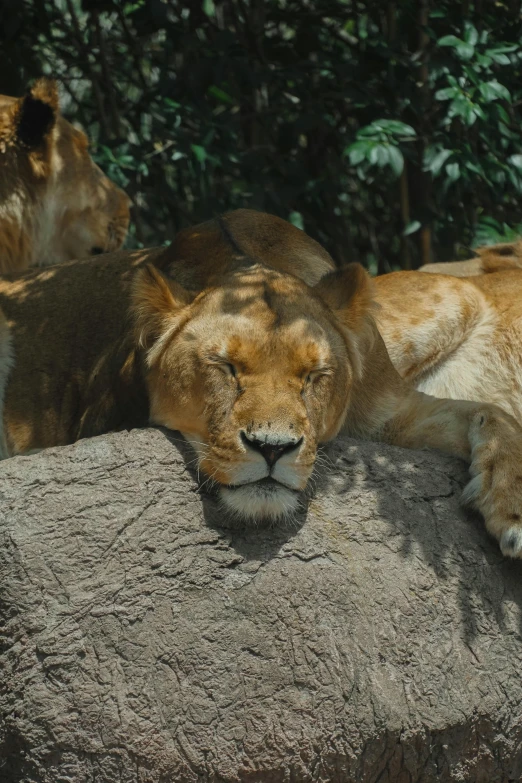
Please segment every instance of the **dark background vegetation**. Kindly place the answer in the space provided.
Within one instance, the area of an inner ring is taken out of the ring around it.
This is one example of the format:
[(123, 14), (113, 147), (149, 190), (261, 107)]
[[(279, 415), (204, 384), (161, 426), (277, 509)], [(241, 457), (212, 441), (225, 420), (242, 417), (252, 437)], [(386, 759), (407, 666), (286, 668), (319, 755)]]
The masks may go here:
[(374, 272), (466, 255), (473, 244), (510, 238), (522, 229), (519, 206), (522, 189), (522, 52), (520, 3), (512, 0), (464, 2), (449, 0), (360, 1), (354, 0), (134, 0), (2, 0), (0, 20), (0, 93), (20, 94), (31, 79), (41, 73), (54, 74), (61, 80), (64, 113), (90, 133), (95, 158), (110, 176), (126, 188), (136, 204), (130, 246), (163, 244), (180, 228), (231, 208), (249, 206), (276, 213), (300, 226), (324, 244), (338, 261), (360, 259)]

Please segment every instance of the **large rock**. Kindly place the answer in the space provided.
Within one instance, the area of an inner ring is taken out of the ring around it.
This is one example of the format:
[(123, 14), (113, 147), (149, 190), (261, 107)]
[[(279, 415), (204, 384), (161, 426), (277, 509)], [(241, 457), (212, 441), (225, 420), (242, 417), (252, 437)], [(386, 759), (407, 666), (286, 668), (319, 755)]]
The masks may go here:
[(466, 469), (456, 461), (433, 453), (405, 451), (351, 440), (338, 441), (325, 459), (316, 497), (293, 529), (227, 529), (214, 500), (201, 497), (175, 441), (156, 429), (117, 434), (4, 462), (0, 468), (1, 513), (0, 576), (2, 602), (0, 782), (10, 783), (178, 783), (189, 781), (421, 783), (447, 781), (520, 781), (522, 773), (521, 564), (504, 561), (478, 521), (464, 517), (457, 504)]

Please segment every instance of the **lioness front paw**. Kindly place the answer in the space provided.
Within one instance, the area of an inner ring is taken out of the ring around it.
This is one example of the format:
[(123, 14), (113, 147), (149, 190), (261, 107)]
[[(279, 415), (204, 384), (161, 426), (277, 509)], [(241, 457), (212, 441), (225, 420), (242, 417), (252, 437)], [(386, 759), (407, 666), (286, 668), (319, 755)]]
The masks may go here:
[(502, 553), (506, 556), (514, 558), (522, 558), (522, 528), (519, 526), (509, 528), (502, 533), (500, 540), (500, 546)]
[(500, 411), (493, 413), (478, 413), (473, 417), (469, 432), (469, 437), (471, 448), (471, 459), (470, 472), (473, 477), (464, 490), (462, 498), (463, 502), (474, 507), (483, 515), (487, 530), (498, 540), (502, 553), (506, 556), (514, 558), (522, 558), (522, 430), (514, 419)]

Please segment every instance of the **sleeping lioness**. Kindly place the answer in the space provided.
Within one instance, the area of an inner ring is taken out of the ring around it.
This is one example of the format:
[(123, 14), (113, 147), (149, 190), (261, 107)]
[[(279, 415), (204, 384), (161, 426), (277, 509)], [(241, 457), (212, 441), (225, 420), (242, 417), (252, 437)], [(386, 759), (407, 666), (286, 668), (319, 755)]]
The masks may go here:
[[(214, 221), (181, 232), (168, 250), (125, 252), (86, 262), (71, 262), (0, 284), (0, 301), (10, 330), (14, 359), (7, 384), (3, 417), (7, 455), (20, 454), (121, 428), (153, 423), (181, 431), (197, 452), (200, 471), (215, 483), (225, 509), (245, 520), (279, 519), (293, 513), (314, 469), (318, 446), (341, 432), (413, 448), (428, 446), (441, 449), (469, 460), (473, 477), (464, 494), (484, 515), (487, 527), (508, 556), (522, 555), (522, 430), (512, 417), (492, 404), (437, 399), (417, 391), (395, 371), (374, 320), (373, 283), (357, 263), (335, 272), (329, 255), (304, 233), (278, 218), (242, 209)], [(6, 356), (9, 350), (9, 334), (5, 328), (0, 346)]]
[(124, 242), (129, 222), (129, 200), (125, 193), (107, 178), (89, 156), (87, 136), (60, 116), (57, 87), (53, 79), (39, 79), (25, 97), (17, 99), (0, 95), (0, 273), (20, 272), (31, 266), (53, 264), (65, 260), (117, 250)]

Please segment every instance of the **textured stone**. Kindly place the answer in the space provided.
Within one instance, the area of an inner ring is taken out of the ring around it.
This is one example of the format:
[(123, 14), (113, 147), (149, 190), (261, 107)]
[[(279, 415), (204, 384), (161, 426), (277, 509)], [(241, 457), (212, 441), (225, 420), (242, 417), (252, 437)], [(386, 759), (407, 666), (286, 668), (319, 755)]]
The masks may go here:
[(435, 453), (410, 451), (344, 439), (324, 453), (315, 497), (293, 527), (271, 529), (228, 528), (212, 496), (200, 496), (184, 445), (158, 429), (115, 434), (1, 463), (0, 572), (2, 622), (0, 656), (0, 782), (7, 783), (179, 783), (201, 781), (407, 783), (520, 781), (522, 773), (521, 564), (505, 561), (478, 521), (461, 513), (457, 500), (466, 475), (463, 464)]

